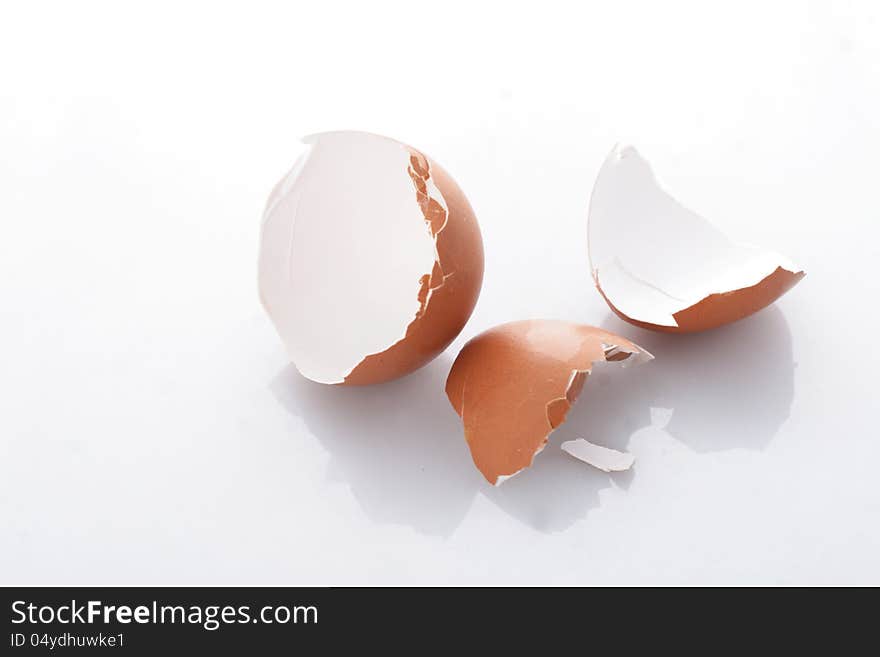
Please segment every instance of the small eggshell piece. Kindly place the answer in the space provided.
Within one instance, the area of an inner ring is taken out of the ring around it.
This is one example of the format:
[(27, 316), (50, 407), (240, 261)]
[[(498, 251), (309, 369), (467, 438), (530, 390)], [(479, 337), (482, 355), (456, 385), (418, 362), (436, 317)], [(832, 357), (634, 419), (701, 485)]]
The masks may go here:
[(566, 441), (561, 444), (561, 449), (575, 458), (605, 472), (616, 472), (628, 470), (634, 464), (634, 458), (632, 454), (616, 450), (592, 443), (583, 439)]

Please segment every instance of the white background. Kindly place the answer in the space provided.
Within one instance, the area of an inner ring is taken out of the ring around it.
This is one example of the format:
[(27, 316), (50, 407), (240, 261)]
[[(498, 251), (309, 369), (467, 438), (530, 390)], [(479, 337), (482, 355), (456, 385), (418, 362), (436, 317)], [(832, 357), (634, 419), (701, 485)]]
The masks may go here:
[[(260, 4), (4, 3), (0, 21), (0, 583), (510, 584), (677, 583), (880, 583), (880, 439), (877, 428), (880, 231), (880, 11), (876, 3), (603, 3), (562, 5), (544, 0), (521, 5), (442, 2)], [(434, 363), (406, 379), (370, 389), (323, 388), (298, 377), (257, 300), (256, 279), (258, 225), (266, 195), (290, 165), (300, 135), (343, 127), (398, 137), (432, 155), (456, 177), (477, 211), (486, 246), (486, 275), (479, 306), (459, 339)], [(586, 204), (598, 167), (619, 139), (637, 144), (673, 194), (739, 239), (781, 250), (803, 266), (808, 277), (773, 307), (734, 326), (687, 338), (646, 333), (615, 320), (591, 284), (586, 257)], [(499, 322), (530, 317), (559, 317), (604, 326), (635, 339), (658, 357), (641, 368), (591, 379), (576, 409), (531, 470), (493, 490), (472, 466), (457, 417), (443, 394), (445, 375), (464, 340)], [(577, 435), (634, 452), (638, 462), (631, 473), (608, 476), (576, 462), (554, 447)]]

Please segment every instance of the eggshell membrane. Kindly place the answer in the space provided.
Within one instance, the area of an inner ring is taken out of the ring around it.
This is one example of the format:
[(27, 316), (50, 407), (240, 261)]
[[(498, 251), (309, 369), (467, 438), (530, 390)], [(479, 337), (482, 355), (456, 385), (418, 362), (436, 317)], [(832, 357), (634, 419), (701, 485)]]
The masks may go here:
[(631, 341), (598, 328), (558, 320), (526, 320), (505, 324), (485, 331), (468, 342), (455, 360), (446, 383), (446, 392), (452, 406), (462, 419), (465, 435), (474, 463), (489, 483), (495, 484), (531, 465), (534, 457), (546, 444), (550, 433), (564, 422), (569, 409), (580, 393), (594, 363), (604, 361), (621, 362), (651, 359), (651, 355)]
[(605, 294), (597, 281), (597, 288), (612, 311), (623, 320), (641, 328), (668, 333), (689, 333), (707, 330), (740, 320), (768, 306), (799, 282), (805, 275), (804, 271), (794, 272), (778, 267), (772, 274), (752, 286), (728, 292), (709, 295), (697, 303), (674, 314), (678, 326), (667, 326), (643, 322), (628, 316), (619, 310)]
[[(434, 358), (446, 348), (461, 331), (473, 311), (481, 289), (484, 267), (484, 255), (481, 234), (473, 210), (461, 189), (445, 169), (423, 153), (411, 147), (407, 147), (411, 153), (409, 174), (414, 184), (414, 201), (419, 204), (428, 227), (435, 239), (437, 259), (430, 275), (423, 276), (419, 293), (421, 308), (406, 330), (405, 337), (380, 353), (369, 355), (345, 377), (344, 385), (361, 385), (384, 382), (414, 371)], [(430, 179), (445, 199), (446, 211), (430, 196), (426, 183)]]

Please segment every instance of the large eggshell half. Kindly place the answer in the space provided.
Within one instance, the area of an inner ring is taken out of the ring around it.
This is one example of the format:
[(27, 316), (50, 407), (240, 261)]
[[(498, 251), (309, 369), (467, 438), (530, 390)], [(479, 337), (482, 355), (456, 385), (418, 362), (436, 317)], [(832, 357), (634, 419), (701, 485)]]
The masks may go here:
[(298, 370), (309, 379), (326, 384), (368, 384), (388, 381), (416, 370), (443, 351), (465, 325), (479, 296), (483, 273), (483, 250), (480, 230), (469, 202), (449, 174), (424, 153), (392, 139), (367, 133), (346, 131), (317, 134), (303, 140), (303, 150), (293, 169), (279, 183), (269, 198), (263, 219), (259, 261), (260, 298)]
[(603, 164), (593, 189), (589, 210), (589, 259), (596, 286), (612, 310), (624, 320), (640, 327), (661, 331), (686, 333), (714, 328), (746, 317), (769, 305), (791, 288), (804, 276), (804, 272), (780, 254), (732, 241), (705, 219), (682, 205), (662, 189), (649, 165), (634, 148), (617, 146)]
[(500, 325), (482, 333), (468, 342), (455, 360), (446, 383), (446, 393), (453, 407), (463, 421), (465, 437), (475, 464), (490, 484), (498, 484), (529, 466), (546, 444), (550, 433), (564, 422), (569, 409), (581, 391), (594, 363), (608, 361), (625, 366), (653, 358), (648, 352), (626, 339), (595, 327), (554, 320), (526, 320)]

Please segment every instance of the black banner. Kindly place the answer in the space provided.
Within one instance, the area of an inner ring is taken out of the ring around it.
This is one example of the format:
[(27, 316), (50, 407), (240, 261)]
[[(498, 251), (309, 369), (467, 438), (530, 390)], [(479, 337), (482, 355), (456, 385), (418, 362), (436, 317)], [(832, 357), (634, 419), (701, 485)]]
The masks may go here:
[(504, 589), (209, 588), (83, 588), (2, 588), (4, 629), (0, 651), (4, 655), (91, 653), (145, 655), (217, 652), (239, 654), (271, 654), (292, 649), (313, 648), (327, 655), (359, 643), (365, 648), (409, 646), (415, 654), (423, 650), (409, 638), (420, 635), (426, 647), (470, 636), (496, 650), (517, 648), (523, 641), (546, 640), (583, 643), (584, 650), (649, 637), (658, 648), (707, 641), (706, 646), (752, 645), (759, 636), (765, 649), (774, 636), (788, 649), (809, 630), (811, 641), (817, 640), (816, 630), (832, 632), (835, 620), (844, 619), (847, 630), (835, 634), (835, 644), (855, 636), (859, 628), (873, 628), (873, 606), (858, 608), (835, 603), (801, 590), (685, 590), (676, 595), (658, 589)]

